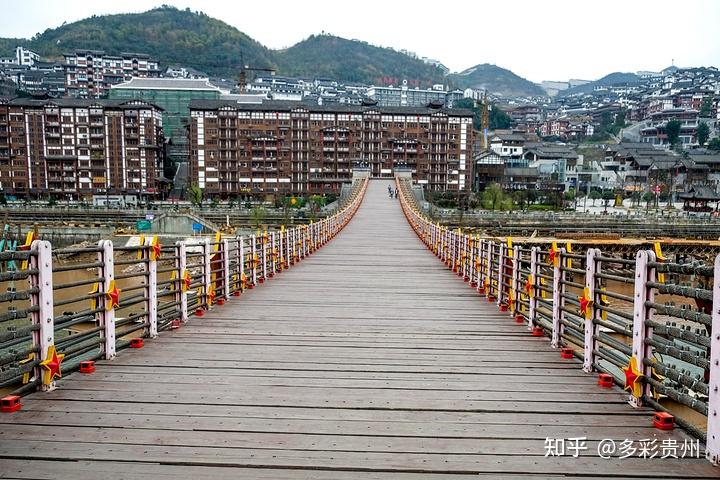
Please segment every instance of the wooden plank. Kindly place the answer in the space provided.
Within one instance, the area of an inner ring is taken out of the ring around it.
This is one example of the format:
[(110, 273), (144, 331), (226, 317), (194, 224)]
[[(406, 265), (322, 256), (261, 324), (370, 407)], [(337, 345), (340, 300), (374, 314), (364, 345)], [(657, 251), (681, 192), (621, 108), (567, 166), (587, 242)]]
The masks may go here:
[[(178, 331), (163, 333), (140, 350), (125, 350), (113, 361), (100, 361), (93, 376), (72, 375), (59, 381), (58, 390), (26, 396), (22, 411), (0, 417), (0, 478), (163, 478), (372, 479), (508, 478), (717, 478), (717, 471), (704, 460), (638, 459), (601, 459), (592, 453), (599, 439), (650, 439), (683, 441), (690, 437), (680, 429), (668, 432), (652, 429), (650, 409), (631, 409), (620, 389), (601, 390), (594, 375), (585, 374), (576, 360), (561, 360), (546, 338), (534, 338), (521, 326), (475, 293), (427, 252), (408, 227), (396, 202), (385, 197), (383, 183), (374, 183), (358, 216), (336, 240), (292, 269), (191, 321)], [(576, 457), (545, 458), (545, 438), (587, 437), (589, 450)]]

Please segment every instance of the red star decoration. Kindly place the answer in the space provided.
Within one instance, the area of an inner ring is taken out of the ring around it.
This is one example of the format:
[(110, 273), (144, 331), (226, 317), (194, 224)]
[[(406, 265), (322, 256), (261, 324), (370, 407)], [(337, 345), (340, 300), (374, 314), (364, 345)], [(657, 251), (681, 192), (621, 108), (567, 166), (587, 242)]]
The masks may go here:
[(183, 291), (185, 291), (189, 290), (191, 283), (192, 278), (191, 277), (188, 270), (185, 270), (183, 276)]
[(528, 276), (528, 277), (525, 283), (525, 289), (528, 295), (532, 295), (533, 286), (532, 277), (533, 276)]
[(119, 306), (119, 301), (121, 290), (117, 286), (115, 280), (111, 280), (106, 296), (108, 297), (108, 301), (106, 305), (107, 310), (111, 310)]
[(591, 311), (591, 307), (593, 302), (590, 297), (589, 292), (586, 287), (583, 292), (583, 296), (579, 298), (580, 309), (580, 313), (587, 318)]
[(58, 354), (54, 345), (50, 345), (48, 348), (46, 360), (40, 363), (43, 370), (43, 385), (50, 385), (56, 377), (58, 378), (62, 378), (61, 365), (64, 358), (65, 354)]
[(633, 355), (630, 359), (627, 367), (623, 368), (623, 371), (625, 375), (625, 385), (624, 390), (630, 390), (633, 396), (639, 398), (642, 394), (642, 387), (640, 380), (643, 376), (642, 372), (639, 371), (637, 367), (637, 360)]
[(153, 242), (151, 248), (152, 260), (156, 260), (160, 259), (161, 255), (161, 250), (162, 246), (159, 241), (157, 237), (154, 237)]
[(549, 262), (554, 265), (557, 257), (557, 251), (554, 247), (550, 247), (552, 248), (549, 251)]

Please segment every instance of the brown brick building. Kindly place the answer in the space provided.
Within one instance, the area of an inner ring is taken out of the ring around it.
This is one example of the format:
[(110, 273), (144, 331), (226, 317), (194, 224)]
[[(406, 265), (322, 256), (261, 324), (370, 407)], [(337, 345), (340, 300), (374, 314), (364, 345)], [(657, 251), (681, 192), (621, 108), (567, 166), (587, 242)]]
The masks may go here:
[(62, 199), (90, 198), (93, 194), (118, 193), (145, 195), (156, 195), (158, 186), (157, 182), (162, 173), (162, 154), (163, 140), (161, 108), (143, 101), (128, 101), (61, 99), (39, 100), (18, 98), (11, 100), (0, 100), (0, 185), (4, 193), (21, 197), (36, 197), (52, 195)]
[(472, 112), (461, 109), (335, 105), (312, 105), (295, 102), (266, 101), (261, 104), (243, 104), (221, 100), (192, 100), (190, 106), (190, 182), (204, 189), (208, 195), (231, 195), (239, 193), (317, 193), (338, 191), (341, 183), (351, 181), (353, 168), (369, 168), (373, 176), (391, 177), (395, 169), (412, 170), (414, 179), (432, 191), (470, 190), (472, 175)]

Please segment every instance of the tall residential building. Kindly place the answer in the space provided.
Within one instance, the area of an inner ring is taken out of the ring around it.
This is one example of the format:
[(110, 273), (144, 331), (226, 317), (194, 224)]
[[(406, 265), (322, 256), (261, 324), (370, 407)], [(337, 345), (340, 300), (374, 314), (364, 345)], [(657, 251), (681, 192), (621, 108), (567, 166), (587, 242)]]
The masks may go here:
[(78, 50), (71, 54), (64, 54), (64, 63), (66, 91), (69, 96), (80, 98), (98, 98), (104, 95), (111, 85), (117, 84), (135, 77), (159, 77), (158, 61), (152, 60), (147, 54), (129, 53), (122, 53), (118, 55), (108, 55), (104, 51)]
[(424, 107), (431, 103), (437, 103), (452, 107), (453, 103), (465, 97), (461, 90), (451, 91), (447, 91), (442, 84), (435, 85), (431, 88), (427, 89), (413, 88), (409, 87), (405, 79), (402, 84), (397, 87), (389, 86), (385, 87), (373, 86), (367, 89), (366, 95), (376, 101), (379, 106), (398, 107), (404, 106), (417, 107)]
[(173, 175), (175, 165), (181, 162), (187, 161), (189, 152), (187, 131), (190, 116), (189, 107), (191, 99), (220, 99), (222, 90), (205, 79), (165, 78), (132, 78), (130, 81), (114, 85), (109, 89), (108, 98), (118, 100), (140, 99), (154, 104), (163, 109), (163, 127), (165, 138), (169, 140), (167, 151), (169, 163), (166, 170), (166, 175)]
[(150, 103), (135, 100), (127, 101), (64, 99), (38, 100), (18, 98), (11, 100), (0, 100), (0, 186), (4, 193), (24, 197), (52, 195), (62, 198), (90, 198), (93, 194), (120, 193), (143, 195), (154, 195), (158, 193), (158, 181), (161, 175), (163, 134), (161, 109)]
[(192, 100), (190, 106), (191, 118), (190, 139), (190, 181), (202, 188), (210, 195), (232, 195), (240, 193), (320, 193), (338, 191), (342, 183), (350, 181), (354, 168), (370, 169), (372, 176), (391, 177), (396, 169), (410, 170), (417, 181), (433, 191), (469, 190), (471, 185), (473, 132), (471, 111), (458, 109), (340, 105), (314, 105), (296, 102), (267, 101), (260, 104), (241, 104), (220, 100)]

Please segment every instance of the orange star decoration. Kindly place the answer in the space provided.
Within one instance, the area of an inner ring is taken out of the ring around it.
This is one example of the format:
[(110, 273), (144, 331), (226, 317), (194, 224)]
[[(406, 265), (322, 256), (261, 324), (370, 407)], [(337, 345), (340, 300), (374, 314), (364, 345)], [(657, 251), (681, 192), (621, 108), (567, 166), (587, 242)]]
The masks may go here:
[(625, 376), (625, 385), (624, 390), (629, 390), (634, 397), (639, 398), (642, 396), (642, 384), (641, 380), (644, 376), (637, 366), (637, 360), (634, 356), (629, 359), (628, 366), (623, 369)]
[(548, 253), (548, 262), (554, 266), (554, 267), (558, 267), (559, 265), (559, 253), (556, 242), (552, 242), (551, 248), (550, 249)]
[(247, 277), (245, 273), (242, 273), (240, 279), (241, 277), (241, 289), (244, 290), (247, 288)]
[(527, 293), (528, 296), (531, 297), (533, 296), (533, 276), (529, 274), (526, 280), (524, 288)]
[(115, 280), (111, 280), (109, 285), (108, 290), (105, 294), (109, 300), (106, 303), (106, 309), (109, 311), (120, 306), (119, 302), (121, 290), (117, 286)]
[(183, 271), (183, 278), (182, 276), (183, 281), (181, 285), (181, 288), (182, 292), (186, 292), (189, 290), (191, 283), (192, 279), (190, 274), (188, 270)]
[(61, 368), (61, 364), (65, 355), (63, 354), (58, 354), (54, 345), (50, 345), (48, 348), (46, 359), (40, 363), (43, 373), (43, 385), (50, 385), (56, 377), (58, 378), (62, 378)]
[(508, 298), (507, 305), (509, 310), (512, 311), (514, 310), (514, 293), (511, 291), (509, 291), (508, 294)]
[(161, 258), (161, 253), (162, 245), (161, 245), (157, 236), (154, 236), (151, 245), (150, 253), (150, 257), (152, 261), (156, 261)]
[(586, 319), (590, 319), (592, 315), (592, 309), (593, 301), (590, 297), (589, 289), (586, 286), (583, 291), (583, 296), (579, 298), (580, 308), (580, 314), (586, 318)]

